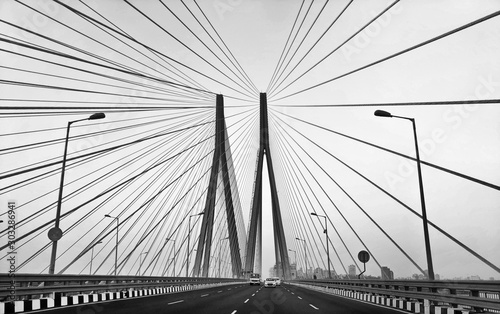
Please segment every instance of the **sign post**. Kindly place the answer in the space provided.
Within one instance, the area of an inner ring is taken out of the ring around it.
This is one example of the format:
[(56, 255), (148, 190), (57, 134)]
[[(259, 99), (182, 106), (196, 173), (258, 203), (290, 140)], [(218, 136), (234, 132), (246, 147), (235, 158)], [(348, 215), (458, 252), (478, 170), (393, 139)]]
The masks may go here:
[(358, 253), (358, 257), (359, 261), (363, 263), (364, 267), (363, 273), (362, 271), (358, 276), (358, 278), (359, 280), (361, 276), (366, 270), (366, 263), (369, 261), (370, 257), (369, 253), (366, 251), (363, 250)]

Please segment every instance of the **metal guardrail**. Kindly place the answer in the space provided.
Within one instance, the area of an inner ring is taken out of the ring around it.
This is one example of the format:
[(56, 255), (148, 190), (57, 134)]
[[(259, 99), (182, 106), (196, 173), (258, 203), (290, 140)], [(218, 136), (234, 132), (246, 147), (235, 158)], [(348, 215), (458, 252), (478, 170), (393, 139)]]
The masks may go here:
[(245, 281), (241, 279), (219, 278), (202, 278), (180, 277), (153, 277), (131, 276), (71, 275), (26, 274), (16, 274), (13, 278), (6, 274), (0, 274), (0, 301), (24, 300), (34, 298), (38, 298), (42, 295), (56, 294), (65, 295), (86, 294), (104, 292), (116, 292), (133, 289), (137, 290), (142, 289), (150, 289), (177, 286), (196, 285), (222, 283), (242, 282)]
[(428, 302), (431, 307), (439, 305), (448, 305), (455, 308), (471, 309), (477, 312), (481, 312), (486, 310), (500, 313), (500, 281), (432, 281), (392, 280), (388, 281), (380, 280), (355, 280), (294, 280), (292, 283), (326, 288), (331, 289), (337, 289), (371, 295), (382, 296), (392, 298), (396, 298), (409, 301), (413, 300), (422, 303)]

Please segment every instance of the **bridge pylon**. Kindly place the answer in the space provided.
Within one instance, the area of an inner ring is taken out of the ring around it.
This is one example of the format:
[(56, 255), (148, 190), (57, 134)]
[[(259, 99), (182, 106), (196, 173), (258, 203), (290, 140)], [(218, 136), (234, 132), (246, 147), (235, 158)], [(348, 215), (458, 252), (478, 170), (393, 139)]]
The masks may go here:
[(215, 205), (219, 174), (221, 173), (227, 221), (231, 260), (233, 277), (240, 277), (242, 273), (242, 266), (236, 221), (234, 210), (232, 189), (230, 176), (228, 164), (229, 146), (224, 114), (224, 104), (223, 95), (216, 95), (216, 116), (215, 139), (215, 148), (213, 158), (209, 184), (207, 194), (204, 213), (200, 233), (193, 270), (194, 276), (208, 277), (210, 263), (212, 242), (213, 226), (215, 214)]
[(266, 93), (260, 93), (260, 141), (257, 159), (257, 165), (250, 218), (250, 227), (248, 231), (247, 246), (245, 264), (245, 271), (250, 271), (262, 274), (261, 260), (262, 256), (262, 172), (265, 156), (267, 165), (271, 193), (274, 240), (275, 246), (275, 255), (276, 263), (280, 277), (287, 279), (291, 279), (291, 273), (286, 242), (277, 190), (269, 141), (267, 105), (267, 97)]

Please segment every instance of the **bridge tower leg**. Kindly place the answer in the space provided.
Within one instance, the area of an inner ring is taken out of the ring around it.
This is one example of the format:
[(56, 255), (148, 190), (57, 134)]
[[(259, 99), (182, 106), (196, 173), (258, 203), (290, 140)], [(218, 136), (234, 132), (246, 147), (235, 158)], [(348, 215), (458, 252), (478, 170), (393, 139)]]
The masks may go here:
[(275, 252), (276, 264), (280, 273), (279, 276), (287, 279), (291, 278), (290, 266), (288, 256), (288, 251), (283, 226), (275, 178), (269, 141), (267, 106), (267, 97), (266, 93), (260, 93), (260, 141), (258, 154), (257, 169), (255, 180), (251, 213), (250, 228), (248, 232), (248, 238), (246, 256), (245, 271), (250, 271), (262, 273), (262, 269), (256, 269), (256, 265), (255, 257), (261, 258), (262, 242), (261, 232), (262, 214), (262, 173), (264, 157), (266, 157), (268, 171), (271, 191), (273, 225), (275, 244)]
[(228, 153), (229, 148), (224, 115), (224, 104), (222, 95), (217, 95), (216, 100), (216, 116), (215, 139), (215, 147), (205, 207), (197, 249), (193, 272), (194, 276), (208, 277), (210, 262), (213, 229), (213, 225), (215, 214), (215, 204), (219, 173), (222, 173), (222, 180), (226, 212), (228, 231), (233, 276), (237, 277), (241, 276), (242, 265), (233, 202), (233, 196), (229, 170), (228, 163)]

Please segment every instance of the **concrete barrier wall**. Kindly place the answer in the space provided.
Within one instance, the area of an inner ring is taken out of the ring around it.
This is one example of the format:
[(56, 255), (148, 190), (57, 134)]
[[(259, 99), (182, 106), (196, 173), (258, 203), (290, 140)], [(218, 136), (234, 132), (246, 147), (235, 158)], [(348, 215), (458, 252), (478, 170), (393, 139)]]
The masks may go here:
[(117, 292), (107, 292), (95, 294), (82, 294), (70, 296), (64, 296), (60, 293), (56, 293), (54, 298), (46, 298), (9, 302), (0, 302), (0, 314), (6, 314), (28, 312), (34, 310), (44, 309), (97, 302), (117, 300), (129, 298), (133, 298), (164, 294), (173, 293), (191, 290), (211, 288), (217, 286), (228, 285), (228, 283), (212, 283), (208, 284), (184, 285), (178, 285), (160, 288), (136, 290), (129, 290)]
[(321, 291), (330, 294), (358, 300), (407, 311), (411, 313), (417, 313), (428, 314), (432, 313), (437, 314), (462, 314), (469, 313), (469, 311), (456, 308), (452, 308), (447, 306), (438, 306), (432, 305), (429, 301), (425, 300), (426, 302), (422, 303), (414, 301), (410, 301), (395, 297), (390, 297), (360, 292), (353, 292), (355, 291), (336, 288), (331, 288), (320, 286), (309, 285), (298, 283), (289, 283), (291, 284), (314, 290)]

